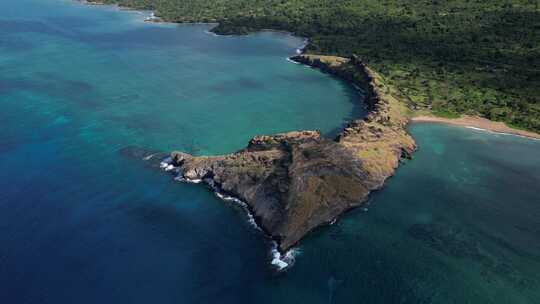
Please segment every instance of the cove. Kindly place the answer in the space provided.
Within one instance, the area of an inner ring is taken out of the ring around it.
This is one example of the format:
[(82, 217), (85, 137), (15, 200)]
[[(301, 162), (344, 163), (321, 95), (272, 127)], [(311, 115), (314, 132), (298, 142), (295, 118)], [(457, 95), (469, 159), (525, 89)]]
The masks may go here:
[(244, 146), (251, 136), (300, 129), (320, 129), (328, 135), (350, 118), (362, 115), (355, 92), (349, 86), (317, 71), (285, 62), (303, 40), (270, 32), (243, 37), (212, 37), (203, 25), (182, 26), (143, 23), (144, 15), (108, 7), (90, 7), (67, 1), (1, 1), (0, 57), (0, 125), (0, 298), (7, 303), (149, 303), (301, 303), (424, 303), (486, 302), (499, 303), (533, 303), (540, 297), (539, 258), (539, 174), (538, 143), (524, 139), (437, 125), (411, 125), (411, 131), (420, 146), (413, 160), (402, 166), (383, 190), (373, 195), (367, 210), (354, 210), (331, 227), (317, 230), (302, 243), (295, 267), (278, 275), (269, 267), (268, 244), (247, 222), (242, 211), (215, 198), (206, 188), (175, 183), (170, 177), (120, 155), (121, 148), (135, 145), (166, 151), (179, 148), (197, 155), (227, 153)]

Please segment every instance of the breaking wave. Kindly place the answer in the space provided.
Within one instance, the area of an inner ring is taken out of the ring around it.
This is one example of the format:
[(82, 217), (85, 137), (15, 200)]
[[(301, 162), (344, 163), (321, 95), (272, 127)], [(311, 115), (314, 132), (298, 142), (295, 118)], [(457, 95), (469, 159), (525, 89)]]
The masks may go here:
[[(236, 204), (242, 208), (247, 216), (248, 223), (258, 231), (264, 234), (263, 230), (257, 223), (253, 214), (250, 210), (248, 205), (243, 201), (235, 197), (226, 194), (222, 192), (212, 179), (208, 178), (203, 180), (201, 179), (189, 179), (185, 177), (179, 172), (179, 168), (171, 164), (172, 158), (169, 157), (160, 163), (160, 168), (165, 171), (169, 172), (173, 171), (177, 174), (174, 179), (175, 181), (198, 184), (204, 181), (212, 190), (217, 197), (225, 201), (232, 202)], [(299, 252), (298, 248), (293, 248), (282, 254), (278, 249), (278, 243), (272, 239), (270, 252), (271, 256), (271, 265), (278, 271), (282, 271), (294, 265), (295, 259)]]

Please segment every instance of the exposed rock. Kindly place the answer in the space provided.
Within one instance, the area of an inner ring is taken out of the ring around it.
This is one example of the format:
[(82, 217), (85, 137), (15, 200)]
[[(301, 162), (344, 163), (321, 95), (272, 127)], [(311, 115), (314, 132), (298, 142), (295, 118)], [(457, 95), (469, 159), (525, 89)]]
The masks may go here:
[(224, 192), (246, 202), (260, 227), (278, 242), (281, 250), (286, 250), (299, 241), (303, 236), (316, 227), (330, 222), (346, 210), (361, 205), (367, 198), (370, 192), (381, 187), (387, 177), (391, 176), (398, 165), (401, 157), (409, 157), (415, 149), (414, 140), (407, 134), (405, 127), (408, 122), (406, 106), (393, 96), (391, 89), (385, 86), (381, 78), (369, 69), (357, 57), (347, 58), (326, 56), (300, 55), (291, 59), (339, 76), (364, 88), (371, 112), (365, 119), (353, 121), (333, 140), (322, 138), (318, 131), (301, 131), (253, 138), (245, 149), (229, 155), (209, 157), (195, 157), (182, 152), (173, 152), (171, 156), (173, 164), (179, 168), (179, 174), (189, 180), (203, 180), (214, 185)]

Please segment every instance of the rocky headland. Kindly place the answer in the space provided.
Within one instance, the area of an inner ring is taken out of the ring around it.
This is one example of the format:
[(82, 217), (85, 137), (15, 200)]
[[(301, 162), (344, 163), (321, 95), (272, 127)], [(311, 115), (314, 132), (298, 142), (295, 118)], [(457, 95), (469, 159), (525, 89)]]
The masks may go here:
[(408, 108), (400, 100), (399, 92), (386, 85), (383, 79), (354, 56), (350, 58), (312, 55), (298, 55), (290, 59), (314, 67), (342, 78), (363, 89), (370, 112), (365, 118), (350, 122), (334, 140), (325, 138), (317, 131), (298, 131), (281, 134), (257, 136), (250, 140), (246, 148), (231, 154), (219, 156), (193, 156), (183, 152), (171, 152), (169, 167), (175, 169), (180, 179), (205, 182), (221, 193), (237, 198), (245, 202), (260, 228), (278, 243), (280, 251), (284, 252), (293, 246), (309, 232), (319, 226), (333, 221), (342, 213), (354, 207), (361, 206), (367, 199), (370, 192), (382, 187), (386, 179), (393, 174), (402, 158), (409, 158), (416, 148), (415, 142), (405, 129), (409, 119)]

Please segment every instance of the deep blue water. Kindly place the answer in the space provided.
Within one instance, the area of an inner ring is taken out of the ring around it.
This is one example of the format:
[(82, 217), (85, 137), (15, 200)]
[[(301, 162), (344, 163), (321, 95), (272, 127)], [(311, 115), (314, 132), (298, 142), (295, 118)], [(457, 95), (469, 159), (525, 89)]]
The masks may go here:
[(295, 266), (279, 274), (270, 267), (269, 243), (248, 224), (242, 210), (219, 200), (204, 187), (176, 183), (168, 176), (120, 153), (124, 147), (137, 146), (164, 151), (179, 149), (201, 155), (231, 152), (242, 147), (251, 136), (300, 129), (319, 129), (330, 136), (348, 119), (364, 113), (355, 91), (339, 80), (285, 60), (303, 40), (279, 33), (261, 33), (244, 37), (218, 37), (205, 33), (209, 26), (142, 23), (145, 13), (121, 11), (113, 7), (94, 7), (67, 0), (5, 0), (0, 2), (0, 271), (0, 303), (436, 303), (539, 303), (540, 291), (540, 142), (442, 125), (416, 124), (410, 128), (420, 147), (413, 160), (404, 164), (383, 190), (373, 195), (367, 210), (353, 210), (332, 226), (317, 230), (301, 243)]

